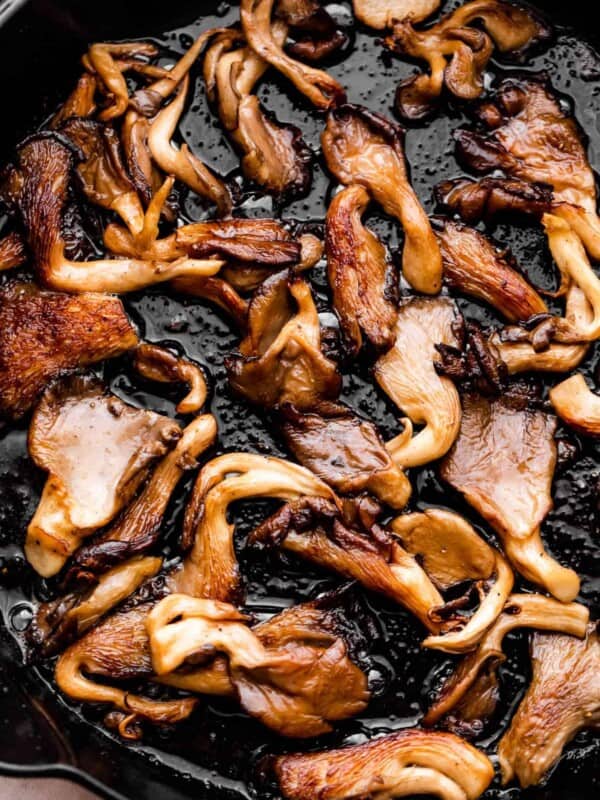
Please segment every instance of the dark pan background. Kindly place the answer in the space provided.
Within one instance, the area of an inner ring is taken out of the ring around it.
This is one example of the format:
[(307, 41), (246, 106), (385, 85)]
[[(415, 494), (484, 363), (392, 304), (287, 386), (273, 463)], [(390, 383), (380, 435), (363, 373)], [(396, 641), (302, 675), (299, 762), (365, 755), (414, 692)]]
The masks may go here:
[[(52, 586), (33, 579), (22, 558), (23, 533), (38, 499), (44, 477), (27, 460), (24, 426), (0, 430), (0, 610), (5, 622), (0, 634), (0, 774), (69, 776), (108, 797), (171, 800), (236, 800), (247, 797), (277, 797), (261, 781), (260, 759), (266, 754), (295, 748), (223, 702), (204, 706), (174, 732), (149, 732), (140, 745), (124, 745), (98, 726), (102, 711), (66, 703), (53, 689), (51, 667), (25, 668), (20, 640), (31, 613), (30, 600), (52, 592)], [(15, 143), (41, 123), (72, 87), (79, 72), (78, 59), (90, 40), (154, 37), (175, 55), (188, 45), (200, 29), (233, 22), (238, 8), (208, 0), (167, 0), (82, 2), (39, 0), (31, 3), (0, 31), (0, 60), (3, 112), (0, 128), (0, 159), (7, 159)], [(185, 300), (157, 290), (126, 298), (127, 308), (149, 341), (174, 343), (209, 369), (214, 389), (211, 408), (221, 424), (217, 451), (243, 449), (263, 453), (284, 454), (265, 422), (229, 394), (222, 366), (223, 354), (235, 347), (238, 336), (225, 318), (201, 302)], [(376, 616), (370, 676), (376, 694), (365, 716), (339, 725), (334, 734), (309, 747), (336, 746), (416, 724), (449, 662), (443, 655), (419, 652), (420, 630), (407, 614), (380, 599), (357, 593), (363, 606)], [(550, 549), (583, 576), (582, 597), (597, 618), (600, 583), (597, 500), (600, 454), (594, 444), (578, 442), (579, 457), (575, 465), (556, 473), (555, 506), (542, 530)], [(575, 104), (576, 115), (590, 138), (589, 151), (593, 167), (600, 168), (600, 58), (593, 49), (590, 5), (582, 0), (540, 4), (555, 21), (568, 23), (579, 36), (560, 30), (555, 45), (525, 65), (527, 70), (547, 70), (556, 88)], [(331, 186), (320, 163), (316, 162), (311, 194), (282, 210), (247, 190), (240, 178), (237, 159), (206, 104), (201, 79), (197, 81), (181, 132), (192, 148), (218, 170), (242, 183), (244, 214), (322, 222)], [(244, 551), (244, 535), (271, 509), (267, 503), (247, 503), (235, 509), (242, 566), (248, 582), (248, 607), (261, 616), (338, 585), (336, 580), (297, 561), (275, 556), (268, 559)], [(351, 56), (327, 66), (349, 89), (349, 99), (390, 115), (396, 82), (415, 67), (384, 54), (373, 33), (358, 28)], [(485, 797), (510, 800), (593, 800), (600, 795), (600, 743), (585, 733), (575, 739), (546, 786), (524, 792), (494, 786)], [(433, 211), (432, 188), (439, 180), (461, 174), (453, 155), (452, 131), (466, 120), (456, 108), (448, 108), (428, 125), (407, 131), (406, 149), (416, 188), (428, 210)], [(508, 643), (509, 658), (502, 668), (502, 712), (477, 743), (491, 752), (528, 681), (527, 635), (521, 634)], [(500, 224), (493, 235), (511, 246), (520, 264), (535, 283), (549, 289), (556, 281), (541, 232), (535, 227)], [(315, 150), (324, 119), (272, 74), (259, 92), (265, 103), (282, 120), (297, 123)], [(379, 424), (387, 437), (397, 430), (395, 411), (371, 384), (367, 363), (344, 377), (344, 400)], [(132, 374), (126, 360), (109, 364), (102, 373), (115, 391), (130, 401), (173, 414), (172, 397), (158, 396)], [(489, 532), (426, 468), (411, 475), (415, 491), (412, 506), (447, 505), (467, 515), (487, 537)], [(174, 556), (185, 494), (176, 497), (165, 526), (165, 553)], [(323, 267), (315, 269), (313, 284), (325, 324), (332, 324)], [(402, 244), (395, 224), (374, 213), (369, 222), (393, 249)], [(201, 219), (207, 212), (195, 198), (181, 196), (184, 219)], [(465, 312), (486, 322), (494, 321), (489, 313), (461, 299)], [(350, 22), (349, 1), (329, 5), (340, 21)], [(595, 380), (596, 351), (585, 361), (588, 379)], [(493, 63), (490, 72), (497, 74), (516, 66)]]

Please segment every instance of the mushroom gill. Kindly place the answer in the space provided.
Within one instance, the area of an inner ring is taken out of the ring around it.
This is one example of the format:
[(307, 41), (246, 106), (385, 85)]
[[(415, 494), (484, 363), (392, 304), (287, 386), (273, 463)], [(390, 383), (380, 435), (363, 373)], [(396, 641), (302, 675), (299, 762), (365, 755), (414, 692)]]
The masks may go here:
[(321, 137), (323, 151), (328, 168), (339, 182), (347, 186), (361, 184), (385, 212), (400, 222), (405, 236), (402, 260), (403, 275), (416, 291), (435, 295), (441, 288), (442, 266), (439, 248), (429, 220), (408, 179), (403, 144), (403, 131), (389, 120), (360, 106), (346, 104), (331, 111), (328, 116), (326, 128)]
[(110, 521), (130, 500), (146, 476), (150, 465), (174, 446), (182, 433), (176, 422), (150, 411), (133, 408), (107, 392), (99, 381), (84, 377), (73, 377), (46, 390), (32, 417), (28, 440), (29, 453), (35, 464), (49, 474), (37, 509), (28, 527), (25, 548), (27, 559), (39, 574), (46, 577), (56, 574), (85, 537)]
[(600, 436), (600, 397), (589, 389), (583, 374), (577, 373), (556, 385), (549, 391), (549, 398), (556, 413), (563, 421), (578, 432), (588, 436)]
[(541, 586), (560, 600), (567, 602), (575, 598), (579, 590), (579, 579), (575, 572), (559, 565), (545, 549), (540, 536), (540, 526), (552, 505), (551, 488), (556, 460), (556, 445), (554, 439), (557, 419), (541, 411), (530, 408), (526, 398), (505, 395), (494, 399), (467, 393), (463, 398), (462, 422), (459, 435), (453, 447), (441, 464), (440, 473), (443, 479), (460, 492), (500, 536), (505, 551), (513, 566), (527, 579)]
[(396, 20), (410, 20), (414, 22), (419, 22), (424, 20), (439, 8), (441, 0), (353, 0), (354, 16), (362, 23), (374, 29), (381, 30), (392, 27)]
[(369, 194), (363, 186), (353, 185), (342, 190), (332, 201), (327, 211), (326, 228), (326, 246), (329, 284), (333, 294), (333, 307), (339, 319), (347, 352), (353, 357), (357, 356), (365, 339), (377, 349), (384, 351), (393, 345), (395, 337), (397, 285), (397, 278), (388, 258), (385, 246), (362, 222), (362, 217), (370, 201)]
[(75, 296), (41, 290), (32, 283), (9, 283), (0, 290), (0, 415), (14, 419), (21, 417), (33, 406), (41, 392), (52, 379), (80, 367), (84, 367), (119, 355), (137, 346), (138, 336), (127, 316), (119, 299), (100, 294), (85, 293)]
[(285, 800), (350, 800), (361, 796), (381, 800), (425, 794), (448, 800), (477, 800), (490, 784), (494, 774), (493, 766), (487, 756), (457, 736), (449, 733), (408, 729), (380, 737), (358, 745), (307, 754), (279, 755), (274, 760), (274, 771)]
[[(401, 117), (411, 120), (423, 119), (433, 111), (444, 87), (455, 96), (464, 100), (474, 100), (482, 94), (484, 89), (483, 74), (495, 49), (502, 54), (519, 53), (550, 36), (550, 30), (530, 11), (499, 0), (471, 0), (445, 16), (429, 28), (419, 31), (413, 26), (414, 19), (398, 17), (393, 26), (393, 31), (385, 40), (386, 46), (394, 52), (427, 62), (430, 74), (420, 73), (400, 83), (396, 96), (396, 108)], [(482, 29), (470, 27), (474, 22), (480, 23)]]
[(505, 659), (502, 647), (504, 637), (511, 631), (521, 628), (532, 628), (537, 630), (554, 631), (581, 638), (585, 636), (589, 618), (589, 611), (585, 606), (575, 603), (564, 603), (536, 594), (514, 594), (509, 597), (503, 611), (479, 643), (476, 649), (464, 656), (454, 671), (443, 684), (437, 698), (424, 717), (423, 722), (427, 726), (436, 724), (445, 716), (447, 724), (466, 731), (474, 723), (482, 724), (493, 712), (498, 698), (497, 668)]
[[(443, 456), (453, 444), (459, 432), (461, 415), (459, 396), (453, 382), (446, 377), (438, 375), (435, 366), (438, 345), (457, 346), (455, 330), (460, 318), (453, 302), (447, 298), (414, 298), (400, 306), (396, 329), (396, 339), (393, 348), (379, 358), (374, 367), (375, 378), (384, 391), (407, 416), (402, 420), (406, 429), (386, 445), (395, 463), (402, 468), (420, 466)], [(424, 424), (424, 428), (412, 437), (413, 423)]]
[(565, 746), (579, 731), (589, 728), (598, 730), (600, 726), (600, 644), (596, 625), (590, 625), (584, 640), (561, 634), (534, 634), (531, 645), (532, 677), (530, 685), (498, 747), (498, 756), (504, 785), (516, 777), (523, 788), (539, 784), (559, 758)]
[(341, 85), (324, 71), (297, 61), (285, 53), (280, 42), (276, 38), (272, 17), (275, 0), (242, 0), (240, 6), (240, 16), (243, 32), (249, 46), (259, 57), (279, 71), (318, 108), (326, 109), (345, 100), (345, 91)]
[(189, 414), (198, 412), (205, 404), (207, 396), (207, 386), (203, 371), (198, 365), (187, 359), (179, 357), (164, 348), (146, 343), (142, 343), (136, 349), (134, 356), (134, 366), (139, 373), (147, 379), (163, 383), (186, 383), (189, 391), (176, 407), (177, 414)]
[(12, 231), (3, 237), (0, 241), (0, 272), (6, 271), (23, 265), (27, 260), (27, 252), (25, 243), (23, 237), (17, 231)]

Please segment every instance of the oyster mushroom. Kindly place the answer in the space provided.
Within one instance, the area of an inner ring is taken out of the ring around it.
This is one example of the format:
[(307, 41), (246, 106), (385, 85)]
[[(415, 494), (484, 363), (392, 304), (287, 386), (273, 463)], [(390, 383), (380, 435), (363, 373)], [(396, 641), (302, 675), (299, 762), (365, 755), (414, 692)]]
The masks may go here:
[(279, 71), (318, 108), (326, 109), (345, 100), (345, 89), (334, 79), (325, 72), (297, 61), (284, 52), (282, 46), (277, 40), (272, 21), (274, 0), (242, 0), (240, 7), (240, 17), (244, 34), (250, 48), (261, 58)]
[[(444, 17), (428, 29), (419, 31), (414, 28), (415, 17), (398, 17), (391, 34), (385, 40), (386, 46), (397, 53), (427, 62), (430, 74), (420, 73), (400, 84), (396, 97), (396, 108), (401, 116), (410, 120), (421, 119), (431, 113), (438, 101), (444, 85), (455, 97), (466, 100), (474, 100), (484, 92), (483, 73), (495, 49), (501, 53), (521, 53), (531, 46), (549, 38), (550, 30), (530, 11), (499, 0), (471, 0)], [(484, 29), (468, 27), (478, 21)]]
[(15, 231), (4, 236), (0, 241), (0, 272), (1, 272), (21, 266), (27, 261), (27, 250), (22, 236)]
[(184, 294), (209, 300), (230, 315), (241, 331), (245, 330), (248, 311), (248, 301), (241, 297), (231, 285), (222, 279), (215, 277), (182, 277), (173, 280), (170, 284), (174, 290)]
[(80, 367), (84, 367), (119, 355), (132, 349), (138, 344), (138, 336), (126, 315), (119, 299), (104, 295), (88, 293), (73, 296), (41, 290), (32, 283), (10, 283), (0, 289), (0, 406), (0, 415), (15, 419), (24, 415), (33, 405), (42, 391), (52, 379)]
[(445, 222), (437, 234), (442, 256), (444, 281), (450, 288), (488, 303), (510, 322), (524, 321), (537, 314), (546, 314), (548, 310), (545, 302), (539, 294), (515, 268), (510, 254), (503, 252), (486, 237), (473, 228), (453, 222)]
[(203, 373), (198, 365), (186, 359), (177, 357), (170, 351), (156, 345), (144, 343), (136, 348), (134, 359), (135, 368), (144, 378), (164, 383), (173, 383), (182, 382), (188, 384), (189, 390), (185, 397), (179, 402), (176, 408), (177, 413), (184, 414), (189, 414), (197, 412), (204, 406), (207, 396), (207, 384)]
[[(556, 631), (584, 638), (590, 615), (585, 606), (575, 603), (562, 603), (547, 597), (534, 594), (514, 594), (509, 597), (504, 610), (480, 642), (477, 649), (465, 656), (443, 685), (437, 699), (429, 709), (423, 720), (424, 725), (433, 725), (452, 712), (460, 722), (470, 724), (490, 715), (495, 708), (497, 697), (497, 666), (506, 659), (501, 648), (506, 633), (521, 628), (533, 628), (539, 630)], [(494, 691), (490, 692), (490, 680)], [(482, 716), (473, 716), (474, 711)], [(484, 702), (480, 702), (482, 693)]]
[(386, 118), (355, 105), (344, 105), (331, 111), (328, 116), (326, 129), (322, 135), (322, 148), (329, 169), (340, 183), (346, 185), (359, 184), (365, 187), (373, 199), (391, 216), (397, 219), (403, 227), (405, 238), (402, 260), (403, 275), (416, 291), (435, 295), (441, 288), (442, 266), (439, 248), (429, 221), (408, 179), (403, 146), (403, 133), (400, 128)]
[(374, 29), (381, 30), (392, 27), (396, 20), (410, 20), (414, 22), (419, 22), (425, 19), (438, 9), (440, 5), (440, 0), (353, 0), (354, 16), (362, 23)]
[(133, 408), (107, 392), (99, 382), (91, 378), (73, 377), (47, 390), (32, 417), (28, 441), (29, 453), (36, 465), (49, 474), (37, 509), (28, 527), (25, 548), (27, 559), (39, 574), (46, 577), (56, 574), (79, 545), (81, 539), (106, 524), (129, 502), (144, 479), (151, 464), (173, 447), (182, 434), (179, 426), (174, 422), (153, 412)]
[(163, 182), (161, 174), (153, 162), (148, 145), (148, 136), (150, 125), (150, 121), (133, 110), (129, 110), (124, 117), (121, 129), (121, 141), (127, 170), (131, 180), (144, 206), (147, 207)]
[(111, 105), (101, 111), (98, 116), (101, 121), (105, 122), (121, 116), (126, 112), (129, 104), (129, 94), (127, 84), (117, 60), (124, 57), (129, 58), (139, 56), (154, 57), (157, 53), (157, 49), (152, 43), (135, 42), (131, 43), (94, 43), (89, 49), (83, 62), (97, 75), (111, 98)]
[(74, 117), (84, 118), (91, 117), (96, 110), (95, 96), (97, 91), (98, 86), (96, 76), (88, 72), (84, 72), (79, 79), (74, 89), (51, 120), (50, 127), (54, 129), (58, 128), (63, 122)]
[(559, 565), (545, 549), (540, 536), (540, 525), (552, 506), (551, 487), (556, 461), (555, 418), (541, 411), (529, 408), (526, 398), (504, 396), (492, 399), (468, 393), (462, 397), (462, 421), (459, 435), (452, 449), (441, 463), (440, 472), (442, 478), (460, 492), (500, 536), (507, 556), (515, 568), (527, 579), (539, 585), (563, 602), (573, 600), (579, 592), (579, 579), (573, 571)]
[(324, 356), (321, 350), (320, 324), (309, 285), (300, 278), (289, 279), (287, 273), (280, 273), (268, 279), (255, 293), (250, 304), (248, 316), (248, 334), (239, 346), (239, 351), (228, 357), (225, 361), (231, 386), (235, 391), (263, 408), (271, 408), (289, 402), (301, 410), (313, 407), (317, 402), (337, 397), (342, 382), (336, 364)]
[(386, 449), (376, 427), (371, 423), (358, 417), (346, 406), (330, 403), (322, 403), (314, 409), (303, 413), (288, 405), (283, 408), (281, 430), (286, 443), (297, 460), (340, 493), (347, 494), (367, 491), (394, 508), (403, 508), (408, 501), (411, 491), (410, 483), (402, 471), (393, 461)]
[[(204, 75), (209, 99), (217, 108), (222, 125), (240, 153), (242, 170), (247, 178), (282, 201), (305, 194), (310, 184), (312, 154), (302, 139), (301, 132), (294, 126), (281, 124), (263, 109), (253, 90), (268, 67), (267, 62), (245, 45), (240, 33), (232, 30), (216, 38), (206, 56), (204, 64)], [(286, 39), (286, 26), (276, 22), (273, 27), (273, 38), (279, 45)]]
[(545, 775), (557, 761), (567, 743), (580, 731), (587, 728), (596, 729), (600, 728), (600, 643), (595, 625), (590, 625), (586, 638), (581, 640), (562, 634), (534, 634), (531, 647), (532, 673), (531, 683), (498, 747), (498, 755), (504, 784), (516, 777), (523, 788), (539, 784)]
[(343, 748), (313, 753), (277, 756), (274, 760), (274, 771), (284, 797), (288, 800), (313, 800), (316, 796), (323, 800), (349, 800), (356, 797), (393, 798), (426, 794), (449, 800), (477, 800), (490, 784), (495, 771), (488, 757), (457, 736), (449, 733), (408, 729), (380, 737), (364, 743)]
[(196, 156), (192, 153), (188, 145), (184, 143), (178, 150), (173, 144), (171, 140), (183, 112), (189, 81), (187, 75), (181, 82), (173, 100), (155, 116), (148, 131), (148, 147), (154, 161), (167, 175), (172, 175), (201, 196), (205, 197), (215, 204), (220, 215), (228, 216), (232, 208), (232, 198), (229, 190), (223, 181), (218, 177)]
[[(396, 329), (396, 340), (393, 348), (377, 360), (374, 369), (375, 378), (384, 391), (408, 417), (403, 419), (405, 430), (386, 445), (395, 463), (402, 468), (423, 465), (444, 455), (452, 445), (459, 432), (461, 415), (459, 395), (452, 381), (438, 374), (435, 367), (437, 353), (436, 346), (441, 344), (456, 346), (455, 326), (459, 319), (458, 313), (452, 301), (447, 298), (427, 299), (411, 299), (400, 307)], [(413, 423), (424, 424), (424, 428), (412, 437)]]
[(600, 436), (600, 398), (588, 388), (583, 374), (578, 373), (554, 386), (548, 394), (553, 407), (559, 417), (566, 423), (580, 433), (590, 436)]
[(369, 203), (369, 194), (360, 184), (344, 188), (332, 201), (327, 212), (326, 233), (326, 242), (329, 283), (333, 293), (333, 306), (339, 318), (346, 346), (350, 356), (357, 356), (362, 346), (364, 336), (376, 349), (385, 350), (392, 346), (395, 338), (397, 283), (396, 275), (388, 259), (385, 247), (376, 236), (363, 225), (361, 218)]
[(318, 0), (278, 0), (275, 9), (276, 18), (283, 20), (289, 27), (295, 41), (286, 48), (288, 53), (304, 61), (317, 62), (331, 55), (347, 42), (347, 37), (342, 31), (338, 29), (334, 20)]

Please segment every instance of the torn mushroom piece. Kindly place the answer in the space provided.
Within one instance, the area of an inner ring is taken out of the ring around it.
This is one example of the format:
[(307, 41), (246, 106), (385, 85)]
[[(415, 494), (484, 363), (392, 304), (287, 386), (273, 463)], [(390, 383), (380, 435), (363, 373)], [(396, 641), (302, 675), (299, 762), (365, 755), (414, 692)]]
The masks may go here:
[[(148, 146), (149, 120), (130, 109), (125, 116), (121, 128), (121, 140), (127, 171), (144, 207), (148, 206), (154, 195), (159, 189), (163, 182), (162, 175), (153, 162)], [(164, 210), (166, 216), (172, 215), (169, 208)]]
[[(282, 125), (264, 110), (253, 89), (268, 67), (267, 62), (245, 45), (240, 33), (233, 30), (216, 37), (207, 53), (204, 63), (204, 75), (209, 99), (217, 108), (221, 122), (240, 153), (242, 170), (247, 178), (283, 202), (306, 193), (310, 184), (312, 155), (302, 138), (300, 130), (290, 125)], [(273, 28), (273, 37), (281, 44), (286, 38), (286, 27), (276, 23)]]
[(284, 405), (281, 414), (281, 429), (287, 446), (298, 461), (343, 495), (367, 491), (393, 508), (399, 509), (405, 506), (411, 494), (410, 483), (400, 468), (395, 464), (385, 447), (377, 429), (372, 423), (362, 419), (345, 406), (333, 403), (320, 403), (317, 407), (303, 413), (291, 405)]
[(326, 233), (326, 244), (329, 282), (333, 295), (333, 306), (339, 318), (347, 351), (351, 357), (357, 356), (365, 338), (378, 350), (386, 350), (394, 344), (397, 315), (397, 277), (382, 243), (362, 222), (362, 217), (369, 203), (369, 194), (363, 186), (355, 185), (343, 189), (332, 201), (327, 212)]
[[(437, 104), (444, 85), (454, 96), (464, 100), (474, 100), (484, 92), (483, 74), (495, 49), (502, 54), (520, 54), (529, 47), (549, 38), (551, 30), (530, 11), (499, 0), (472, 0), (444, 17), (428, 29), (418, 31), (413, 27), (414, 18), (397, 17), (392, 32), (384, 42), (394, 52), (427, 62), (430, 74), (420, 73), (400, 84), (396, 97), (396, 107), (401, 117), (411, 120), (421, 119), (431, 113)], [(475, 22), (479, 22), (483, 29), (469, 27)]]
[(240, 7), (240, 17), (244, 35), (251, 49), (261, 58), (283, 74), (287, 78), (318, 108), (326, 109), (345, 100), (345, 89), (334, 79), (322, 70), (303, 64), (286, 54), (276, 36), (272, 19), (275, 0), (242, 0)]
[(565, 746), (580, 730), (600, 728), (600, 644), (596, 625), (590, 625), (585, 639), (581, 640), (562, 634), (534, 634), (531, 645), (532, 673), (531, 683), (498, 747), (498, 754), (503, 783), (508, 783), (515, 777), (523, 788), (539, 784), (559, 758)]
[(109, 259), (82, 262), (69, 260), (65, 254), (66, 244), (63, 228), (72, 173), (75, 165), (74, 153), (54, 134), (39, 134), (28, 139), (19, 147), (17, 164), (10, 172), (9, 181), (26, 233), (28, 247), (40, 279), (51, 288), (69, 292), (96, 291), (120, 293), (132, 291), (182, 275), (207, 276), (217, 274), (223, 262), (215, 260), (207, 261), (182, 258), (169, 262), (137, 258)]
[(488, 303), (506, 319), (511, 322), (524, 321), (537, 314), (547, 314), (548, 310), (544, 300), (515, 267), (513, 258), (509, 252), (503, 251), (485, 236), (473, 228), (453, 222), (444, 222), (437, 233), (443, 260), (444, 281), (450, 288)]
[(72, 92), (53, 117), (49, 125), (52, 129), (57, 129), (65, 121), (72, 118), (87, 118), (92, 116), (96, 109), (95, 97), (98, 86), (96, 76), (85, 71), (81, 76)]
[(14, 231), (4, 236), (0, 241), (0, 272), (1, 272), (21, 266), (27, 261), (27, 249), (23, 238), (18, 232)]
[(462, 399), (462, 421), (459, 435), (452, 449), (441, 464), (440, 471), (442, 478), (464, 495), (466, 499), (498, 533), (510, 562), (525, 578), (539, 585), (563, 602), (572, 601), (579, 591), (579, 579), (574, 571), (559, 565), (545, 549), (540, 534), (540, 526), (552, 505), (551, 488), (556, 460), (556, 445), (554, 439), (557, 419), (541, 411), (529, 407), (526, 397), (506, 395), (492, 399), (473, 394), (465, 394)]
[(41, 290), (32, 283), (11, 283), (0, 289), (0, 408), (0, 415), (16, 419), (28, 411), (51, 379), (77, 368), (87, 366), (117, 356), (134, 348), (138, 343), (138, 336), (126, 315), (120, 300), (105, 295), (88, 293), (75, 296)]
[(139, 373), (147, 379), (163, 383), (176, 383), (181, 382), (187, 384), (188, 392), (178, 404), (176, 408), (177, 413), (184, 414), (196, 413), (204, 406), (207, 396), (207, 389), (206, 380), (202, 371), (198, 365), (187, 359), (178, 357), (167, 349), (151, 344), (143, 343), (136, 348), (134, 359), (134, 366)]
[(320, 0), (278, 0), (275, 7), (275, 17), (284, 21), (288, 26), (295, 41), (287, 46), (287, 52), (303, 61), (318, 62), (334, 53), (347, 43), (347, 37), (342, 31), (338, 29), (335, 22), (328, 12), (321, 4)]
[(289, 402), (300, 410), (311, 408), (319, 401), (336, 398), (340, 391), (341, 379), (336, 364), (324, 356), (321, 350), (320, 323), (309, 285), (303, 279), (291, 278), (284, 272), (270, 277), (255, 293), (250, 304), (248, 318), (248, 333), (239, 346), (239, 351), (225, 359), (229, 380), (234, 390), (252, 402), (267, 409)]
[(49, 474), (37, 509), (28, 527), (25, 548), (27, 559), (39, 574), (46, 577), (56, 574), (85, 537), (110, 521), (130, 500), (146, 476), (150, 465), (174, 446), (181, 435), (180, 427), (174, 422), (153, 412), (133, 408), (107, 392), (97, 380), (84, 377), (74, 377), (47, 389), (31, 420), (28, 442), (29, 453), (36, 465)]
[(579, 372), (550, 389), (549, 398), (556, 413), (564, 422), (577, 431), (585, 435), (595, 437), (600, 436), (600, 397), (588, 388), (584, 375)]
[(509, 597), (503, 612), (488, 631), (475, 650), (465, 656), (443, 685), (438, 697), (425, 716), (423, 722), (427, 726), (437, 724), (442, 718), (446, 718), (446, 724), (464, 733), (479, 728), (494, 711), (498, 698), (498, 687), (497, 668), (505, 659), (502, 649), (503, 639), (510, 631), (521, 628), (533, 628), (538, 630), (555, 631), (584, 638), (590, 615), (585, 606), (575, 603), (562, 603), (547, 597), (535, 594), (514, 594)]
[(365, 797), (388, 799), (419, 795), (434, 795), (444, 800), (477, 800), (491, 783), (495, 770), (487, 756), (457, 736), (449, 733), (409, 729), (379, 737), (363, 744), (315, 753), (277, 756), (274, 760), (274, 771), (285, 800), (348, 800), (352, 798)]
[[(369, 696), (366, 676), (349, 658), (344, 640), (310, 625), (305, 643), (298, 635), (281, 647), (266, 646), (259, 635), (248, 627), (246, 618), (231, 605), (211, 600), (194, 598), (183, 594), (173, 594), (159, 602), (149, 614), (146, 622), (154, 671), (160, 677), (171, 673), (192, 658), (196, 664), (220, 652), (227, 657), (229, 675), (243, 707), (251, 714), (283, 735), (301, 737), (319, 736), (332, 730), (331, 722), (353, 716), (365, 709)], [(287, 616), (300, 617), (297, 610), (292, 609)], [(298, 618), (292, 623), (299, 628), (302, 620)]]
[(401, 223), (405, 237), (402, 261), (403, 275), (415, 290), (428, 294), (436, 294), (441, 289), (442, 267), (440, 251), (429, 220), (409, 182), (403, 147), (403, 132), (399, 127), (384, 117), (356, 105), (344, 105), (330, 112), (322, 139), (323, 152), (329, 169), (340, 183), (349, 186), (355, 184), (363, 185), (375, 201), (390, 215)]
[(245, 331), (248, 311), (248, 301), (240, 296), (236, 290), (225, 280), (215, 277), (182, 277), (174, 280), (170, 284), (173, 289), (184, 294), (208, 300), (224, 310), (234, 321), (240, 331)]
[(419, 22), (424, 20), (440, 7), (440, 0), (353, 0), (353, 5), (355, 17), (364, 24), (374, 29), (381, 30), (392, 27), (395, 21), (402, 20), (409, 20), (413, 22)]
[[(437, 345), (457, 346), (455, 330), (461, 319), (454, 304), (449, 298), (423, 299), (410, 299), (400, 307), (396, 328), (395, 345), (375, 363), (374, 372), (376, 380), (390, 398), (408, 416), (402, 420), (406, 429), (386, 445), (395, 463), (402, 468), (420, 466), (443, 456), (455, 441), (460, 427), (461, 411), (458, 393), (452, 381), (436, 372)], [(413, 436), (413, 424), (424, 424), (424, 428)]]

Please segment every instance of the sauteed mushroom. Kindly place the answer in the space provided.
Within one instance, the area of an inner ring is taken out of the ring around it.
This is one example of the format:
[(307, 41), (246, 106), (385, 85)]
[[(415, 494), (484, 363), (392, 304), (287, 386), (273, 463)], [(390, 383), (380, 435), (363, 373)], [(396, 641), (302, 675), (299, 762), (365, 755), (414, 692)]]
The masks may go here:
[(134, 42), (132, 43), (94, 43), (89, 49), (84, 61), (98, 77), (109, 94), (113, 103), (99, 113), (99, 121), (108, 121), (121, 116), (126, 112), (129, 104), (129, 94), (127, 84), (122, 71), (116, 59), (123, 57), (128, 58), (139, 56), (147, 56), (151, 57), (157, 55), (157, 49), (152, 43)]
[[(455, 326), (459, 319), (458, 313), (452, 301), (446, 298), (410, 300), (400, 307), (396, 330), (396, 340), (393, 348), (376, 362), (374, 372), (376, 380), (397, 406), (409, 416), (402, 421), (406, 429), (386, 445), (395, 463), (402, 468), (423, 465), (444, 455), (452, 445), (459, 432), (461, 415), (459, 395), (452, 381), (438, 374), (435, 368), (436, 346), (443, 344), (456, 346)], [(412, 422), (426, 426), (414, 436)]]
[(27, 253), (25, 243), (21, 235), (15, 231), (4, 236), (0, 241), (0, 272), (2, 272), (23, 265), (27, 260)]
[(37, 510), (28, 527), (25, 551), (29, 561), (37, 572), (45, 577), (56, 574), (79, 545), (81, 539), (106, 524), (128, 503), (145, 477), (149, 466), (173, 447), (182, 434), (179, 426), (174, 422), (153, 412), (133, 408), (107, 392), (99, 381), (84, 377), (74, 377), (47, 390), (33, 415), (28, 438), (29, 453), (37, 466), (49, 473)]
[(588, 388), (584, 376), (579, 373), (559, 383), (550, 390), (549, 397), (555, 411), (561, 419), (580, 433), (590, 436), (600, 436), (600, 398)]
[(550, 490), (556, 461), (556, 446), (554, 440), (556, 419), (543, 412), (529, 408), (526, 399), (505, 397), (491, 399), (475, 395), (465, 395), (460, 433), (453, 448), (441, 464), (440, 473), (443, 478), (464, 495), (465, 499), (486, 519), (502, 539), (505, 552), (517, 570), (529, 580), (542, 586), (564, 603), (574, 599), (579, 590), (579, 579), (573, 571), (559, 565), (545, 549), (541, 540), (539, 527), (552, 505)]
[(405, 239), (402, 261), (403, 275), (415, 290), (429, 294), (436, 294), (441, 289), (442, 266), (439, 248), (429, 221), (408, 179), (403, 146), (403, 133), (400, 128), (386, 118), (358, 106), (347, 104), (333, 110), (328, 115), (327, 126), (322, 136), (322, 148), (329, 169), (343, 185), (359, 184), (365, 187), (376, 202), (391, 216), (399, 220), (404, 230)]
[(67, 99), (62, 105), (50, 122), (50, 127), (54, 129), (58, 128), (63, 122), (74, 117), (85, 118), (92, 116), (96, 109), (95, 97), (98, 86), (96, 76), (85, 71), (79, 79), (74, 89)]
[(579, 640), (567, 635), (534, 634), (531, 647), (533, 673), (531, 683), (498, 747), (498, 755), (504, 784), (516, 777), (523, 788), (540, 783), (544, 776), (557, 761), (567, 743), (580, 731), (587, 728), (597, 729), (600, 725), (600, 643), (595, 625), (590, 625), (585, 639)]
[(114, 357), (134, 348), (138, 342), (138, 337), (119, 300), (105, 295), (86, 293), (75, 297), (41, 290), (32, 283), (10, 283), (0, 290), (0, 415), (15, 419), (21, 417), (31, 408), (46, 385), (58, 375)]
[(356, 18), (365, 25), (380, 30), (392, 27), (396, 20), (409, 20), (416, 22), (424, 20), (440, 7), (440, 0), (353, 0), (353, 7)]
[(277, 756), (274, 761), (274, 770), (284, 797), (288, 800), (312, 800), (317, 797), (323, 800), (349, 800), (356, 797), (395, 798), (425, 794), (448, 800), (477, 800), (491, 782), (494, 772), (492, 764), (485, 755), (454, 734), (407, 729), (357, 745), (315, 753)]
[(295, 41), (287, 46), (287, 52), (303, 61), (317, 62), (329, 56), (341, 47), (348, 41), (346, 35), (336, 27), (336, 23), (318, 0), (278, 0), (275, 9), (275, 15), (289, 26), (294, 37)]
[(202, 371), (198, 365), (186, 359), (179, 358), (169, 351), (158, 346), (142, 343), (135, 351), (134, 366), (143, 377), (152, 380), (165, 383), (182, 382), (188, 384), (189, 390), (185, 397), (177, 404), (176, 411), (181, 414), (189, 414), (197, 412), (201, 409), (206, 401), (207, 393), (206, 381)]

